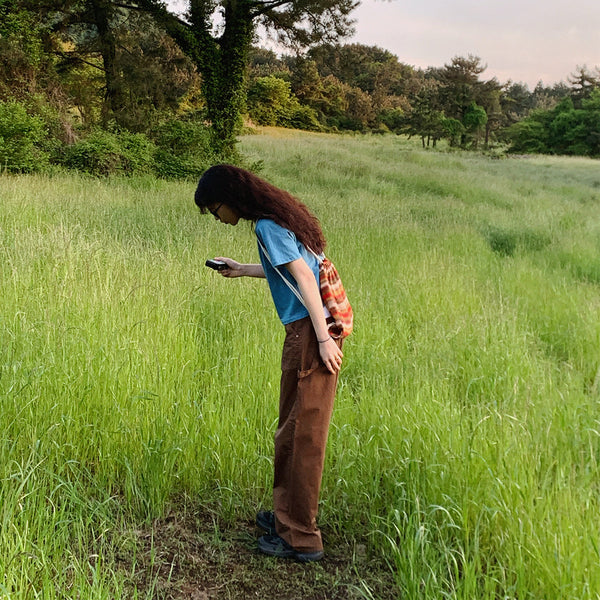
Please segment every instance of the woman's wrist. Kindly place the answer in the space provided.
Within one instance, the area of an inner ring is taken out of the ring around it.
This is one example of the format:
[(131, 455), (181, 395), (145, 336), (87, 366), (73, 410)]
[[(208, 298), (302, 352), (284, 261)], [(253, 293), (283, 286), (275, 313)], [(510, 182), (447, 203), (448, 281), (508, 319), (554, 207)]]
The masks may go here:
[(332, 339), (331, 335), (328, 335), (325, 339), (321, 340), (317, 339), (317, 342), (320, 344), (324, 343)]

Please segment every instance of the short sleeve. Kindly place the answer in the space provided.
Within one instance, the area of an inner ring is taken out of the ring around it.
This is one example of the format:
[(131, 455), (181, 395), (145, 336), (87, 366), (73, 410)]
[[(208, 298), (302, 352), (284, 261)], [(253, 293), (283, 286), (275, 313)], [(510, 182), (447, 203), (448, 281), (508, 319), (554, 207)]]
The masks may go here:
[(255, 232), (257, 236), (263, 244), (268, 252), (272, 263), (275, 267), (289, 263), (302, 257), (301, 256), (295, 234), (287, 229), (277, 224), (273, 221), (269, 219), (261, 219), (256, 223)]

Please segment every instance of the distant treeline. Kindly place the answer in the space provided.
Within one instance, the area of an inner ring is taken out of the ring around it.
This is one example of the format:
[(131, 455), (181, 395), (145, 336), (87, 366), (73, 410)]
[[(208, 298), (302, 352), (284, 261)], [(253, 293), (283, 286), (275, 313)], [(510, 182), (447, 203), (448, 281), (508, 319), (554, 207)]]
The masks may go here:
[(492, 147), (516, 151), (600, 156), (600, 71), (579, 67), (565, 82), (548, 87), (540, 82), (532, 92), (523, 84), (482, 78), (486, 68), (478, 56), (456, 57), (442, 67), (421, 70), (402, 63), (388, 50), (359, 44), (318, 44), (299, 55), (279, 55), (258, 47), (242, 54), (246, 73), (242, 93), (216, 113), (214, 107), (219, 101), (218, 88), (208, 88), (210, 64), (197, 59), (161, 27), (160, 5), (155, 13), (119, 6), (109, 0), (62, 0), (48, 3), (23, 0), (0, 0), (0, 164), (3, 171), (24, 172), (66, 167), (97, 174), (146, 172), (165, 177), (195, 176), (220, 156), (214, 134), (216, 117), (234, 123), (242, 114), (247, 125), (272, 125), (316, 131), (393, 133), (419, 137), (425, 147), (447, 139), (450, 145), (467, 149)]
[(250, 57), (248, 85), (248, 112), (252, 120), (260, 124), (330, 131), (346, 130), (402, 133), (422, 138), (423, 146), (435, 145), (438, 140), (445, 139), (453, 146), (468, 148), (488, 147), (492, 144), (508, 144), (517, 151), (600, 156), (599, 124), (600, 114), (600, 72), (581, 67), (564, 82), (547, 87), (540, 81), (532, 92), (525, 84), (481, 78), (486, 68), (478, 56), (456, 57), (441, 68), (416, 69), (400, 62), (394, 54), (377, 47), (351, 44), (347, 45), (322, 45), (310, 50), (303, 56), (277, 56), (271, 51), (256, 48)]

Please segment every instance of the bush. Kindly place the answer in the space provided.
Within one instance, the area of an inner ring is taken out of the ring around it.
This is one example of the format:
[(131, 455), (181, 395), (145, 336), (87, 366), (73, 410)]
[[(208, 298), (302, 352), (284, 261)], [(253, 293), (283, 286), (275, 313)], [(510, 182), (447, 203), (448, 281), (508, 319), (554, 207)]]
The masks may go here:
[(278, 125), (285, 126), (282, 121), (289, 121), (289, 110), (292, 97), (290, 83), (274, 76), (260, 77), (253, 82), (248, 91), (247, 98), (249, 116), (256, 124), (267, 126), (273, 126)]
[(511, 144), (510, 151), (514, 153), (549, 153), (547, 144), (548, 138), (548, 133), (544, 123), (537, 121), (530, 117), (514, 124), (510, 126), (505, 133), (505, 137), (509, 140)]
[(302, 105), (297, 101), (292, 107), (292, 108), (289, 120), (289, 127), (310, 131), (322, 131), (323, 128), (319, 121), (315, 110), (308, 106)]
[(106, 176), (115, 174), (134, 175), (153, 172), (156, 147), (144, 134), (134, 134), (127, 132), (114, 133), (102, 130), (95, 130), (86, 138), (72, 145), (63, 147), (59, 162), (67, 167), (98, 176)]
[(405, 125), (406, 120), (404, 112), (401, 108), (388, 108), (381, 111), (378, 116), (379, 122), (387, 127), (391, 131), (395, 133), (400, 133)]
[(554, 154), (600, 156), (600, 88), (592, 90), (589, 98), (583, 100), (581, 109), (575, 108), (572, 98), (568, 97), (564, 99), (551, 110), (540, 110), (532, 111), (528, 117), (510, 127), (507, 133), (507, 137), (512, 143), (511, 152), (534, 152)]
[(451, 146), (455, 146), (460, 144), (461, 137), (465, 132), (465, 128), (461, 122), (458, 119), (442, 117), (441, 121), (441, 125), (444, 132), (444, 136), (449, 140)]
[(171, 179), (197, 177), (208, 167), (215, 162), (215, 156), (210, 145), (210, 130), (203, 124), (198, 122), (173, 120), (164, 123), (157, 129), (153, 136), (157, 149), (155, 155), (155, 173), (160, 177)]
[(0, 168), (12, 172), (30, 172), (43, 170), (48, 164), (48, 154), (38, 148), (46, 136), (46, 127), (41, 118), (29, 115), (24, 105), (18, 102), (11, 101), (9, 102), (0, 102)]

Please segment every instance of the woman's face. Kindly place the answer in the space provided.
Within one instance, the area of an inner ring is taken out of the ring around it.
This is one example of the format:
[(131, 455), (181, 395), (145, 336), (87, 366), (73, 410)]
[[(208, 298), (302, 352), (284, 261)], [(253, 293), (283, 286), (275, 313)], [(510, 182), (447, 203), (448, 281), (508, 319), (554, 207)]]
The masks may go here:
[(208, 209), (215, 218), (225, 224), (236, 226), (241, 216), (237, 212), (227, 205), (222, 203), (207, 207)]

